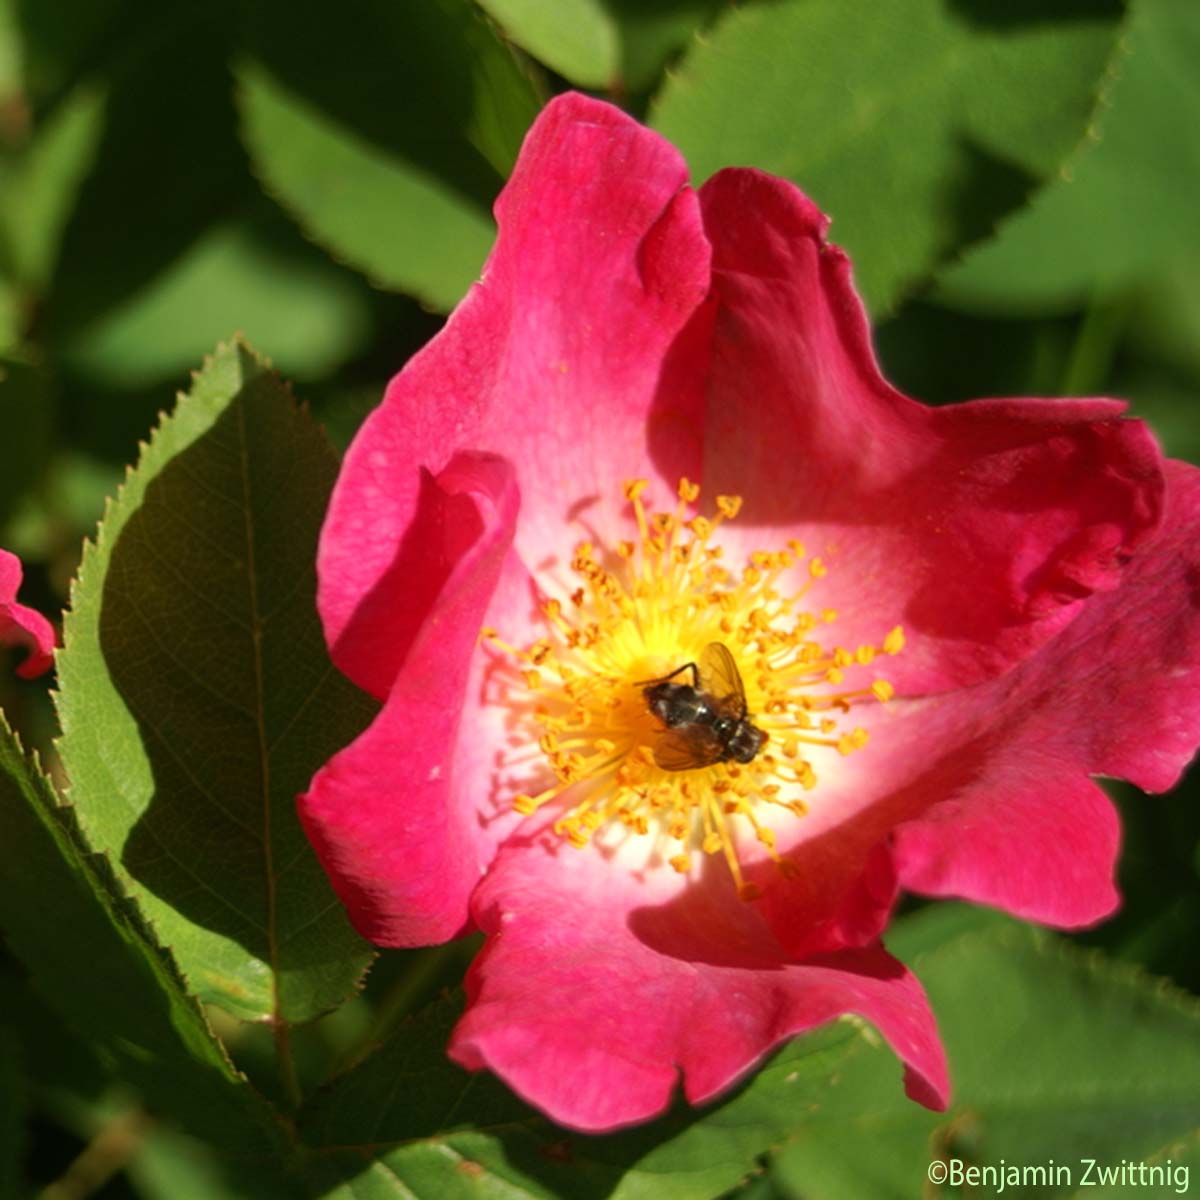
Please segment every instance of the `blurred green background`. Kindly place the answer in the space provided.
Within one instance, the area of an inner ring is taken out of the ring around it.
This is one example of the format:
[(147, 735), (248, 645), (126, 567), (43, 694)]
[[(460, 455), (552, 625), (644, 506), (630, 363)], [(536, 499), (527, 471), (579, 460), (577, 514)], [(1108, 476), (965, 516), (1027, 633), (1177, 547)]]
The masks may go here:
[[(699, 181), (722, 164), (756, 165), (794, 179), (834, 218), (832, 237), (849, 248), (874, 318), (884, 372), (907, 392), (935, 404), (987, 395), (1105, 394), (1126, 397), (1176, 458), (1200, 457), (1200, 6), (1186, 0), (743, 0), (286, 0), (0, 0), (0, 542), (26, 562), (25, 603), (61, 613), (82, 547), (149, 431), (217, 342), (240, 332), (275, 364), (343, 447), (399, 366), (428, 339), (477, 273), (494, 235), (490, 212), (530, 122), (550, 95), (575, 86), (615, 101), (682, 147)], [(135, 1095), (39, 1002), (14, 958), (0, 962), (0, 1197), (56, 1184), (46, 1196), (179, 1197), (227, 1195), (205, 1148), (148, 1121)], [(1200, 992), (1200, 809), (1193, 781), (1152, 799), (1116, 787), (1126, 829), (1120, 916), (1073, 941)], [(382, 956), (362, 997), (300, 1037), (301, 1072), (317, 1079), (373, 1029), (383, 1030), (458, 979), (473, 947)], [(804, 1143), (739, 1189), (753, 1196), (918, 1195), (894, 1173), (876, 1189), (806, 1165)], [(0, 708), (52, 765), (54, 725), (45, 682), (25, 684), (0, 671)], [(239, 1064), (271, 1092), (270, 1039), (231, 1020), (221, 1027)], [(919, 943), (921, 913), (897, 935)]]

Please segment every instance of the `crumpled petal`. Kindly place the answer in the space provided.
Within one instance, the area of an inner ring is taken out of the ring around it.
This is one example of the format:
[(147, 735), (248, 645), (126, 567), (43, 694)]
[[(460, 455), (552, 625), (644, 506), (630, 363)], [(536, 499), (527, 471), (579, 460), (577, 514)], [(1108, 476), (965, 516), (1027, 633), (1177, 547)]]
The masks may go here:
[(449, 1053), (468, 1069), (489, 1068), (558, 1123), (594, 1133), (654, 1117), (668, 1107), (679, 1075), (688, 1101), (700, 1104), (726, 1089), (780, 1042), (850, 1011), (874, 1023), (906, 1065), (907, 1088), (911, 1097), (935, 1109), (946, 1106), (948, 1083), (944, 1054), (920, 983), (878, 945), (799, 963), (791, 962), (750, 907), (739, 903), (726, 876), (716, 871), (703, 887), (684, 888), (658, 877), (643, 885), (629, 871), (617, 871), (599, 854), (523, 836), (504, 847), (476, 894), (473, 910), (489, 941), (468, 975), (469, 1008), (454, 1032)]
[(931, 409), (899, 394), (880, 376), (845, 254), (824, 241), (827, 219), (793, 185), (757, 171), (731, 169), (719, 173), (701, 189), (705, 228), (713, 246), (713, 280), (718, 306), (711, 363), (704, 480), (706, 490), (737, 491), (747, 502), (726, 544), (764, 545), (764, 525), (799, 539), (828, 565), (818, 602), (838, 610), (837, 637), (848, 645), (878, 641), (895, 623), (904, 626), (909, 646), (888, 670), (891, 680), (907, 695), (970, 685), (1009, 670), (1075, 618), (1087, 596), (1117, 587), (1128, 559), (1151, 538), (1160, 518), (1163, 487), (1158, 449), (1141, 423), (1120, 419), (1124, 404), (1109, 400), (991, 400)]
[(1130, 566), (1119, 591), (1095, 597), (1078, 619), (1001, 687), (993, 685), (958, 697), (959, 710), (996, 729), (1004, 749), (970, 786), (941, 798), (919, 819), (899, 825), (889, 848), (901, 886), (927, 894), (961, 896), (1002, 907), (1019, 916), (1062, 927), (1089, 925), (1109, 915), (1119, 901), (1113, 882), (1120, 835), (1112, 805), (1087, 774), (1124, 778), (1151, 792), (1174, 786), (1200, 740), (1200, 546), (1194, 533), (1200, 521), (1200, 471), (1181, 463), (1168, 463), (1167, 509), (1160, 536)]
[[(1167, 463), (1166, 514), (1158, 535), (1126, 569), (1120, 590), (1092, 596), (1076, 620), (1012, 672), (994, 681), (924, 701), (893, 705), (889, 717), (875, 724), (873, 745), (827, 796), (815, 792), (816, 820), (796, 823), (799, 844), (787, 849), (799, 875), (795, 881), (780, 881), (764, 866), (755, 878), (764, 884), (763, 913), (791, 954), (801, 956), (866, 943), (884, 929), (900, 889), (991, 904), (1021, 917), (1063, 928), (1088, 926), (1108, 916), (1120, 902), (1114, 883), (1120, 829), (1112, 804), (1090, 776), (1123, 777), (1148, 790), (1162, 791), (1174, 785), (1200, 740), (1200, 550), (1194, 531), (1200, 522), (1200, 472), (1184, 463)], [(874, 787), (855, 797), (869, 765)]]
[(356, 928), (377, 944), (399, 946), (437, 943), (459, 934), (468, 923), (467, 900), (506, 828), (504, 820), (488, 824), (480, 820), (481, 791), (500, 732), (499, 714), (490, 738), (477, 739), (478, 757), (455, 753), (466, 695), (480, 686), (471, 673), (480, 626), (509, 554), (519, 501), (511, 469), (502, 458), (464, 454), (457, 455), (436, 477), (424, 476), (418, 518), (412, 523), (407, 553), (419, 563), (452, 563), (432, 614), (421, 627), (379, 715), (363, 734), (326, 764), (297, 803), (302, 824)]
[(16, 596), (22, 580), (22, 566), (17, 556), (0, 548), (0, 646), (18, 646), (26, 649), (26, 657), (15, 673), (23, 679), (33, 679), (52, 668), (56, 638), (53, 626), (43, 615), (16, 602)]

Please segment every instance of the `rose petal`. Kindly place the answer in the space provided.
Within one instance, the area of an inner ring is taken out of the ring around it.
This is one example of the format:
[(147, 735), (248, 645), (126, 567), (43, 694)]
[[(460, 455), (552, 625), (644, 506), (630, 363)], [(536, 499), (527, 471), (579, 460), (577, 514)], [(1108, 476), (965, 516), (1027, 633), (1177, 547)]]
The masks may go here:
[(418, 517), (412, 523), (406, 551), (416, 563), (438, 564), (454, 560), (438, 593), (434, 613), (421, 628), (373, 725), (323, 767), (297, 806), (303, 826), (356, 928), (376, 944), (396, 946), (430, 944), (452, 937), (469, 924), (467, 900), (506, 827), (480, 821), (481, 779), (491, 768), (488, 758), (501, 733), (477, 739), (478, 755), (455, 753), (467, 696), (478, 692), (483, 658), (475, 652), (481, 623), (509, 554), (519, 500), (509, 465), (496, 457), (463, 454), (457, 455), (436, 478), (424, 477)]
[(1114, 811), (1098, 787), (1083, 777), (1085, 772), (1124, 777), (1150, 790), (1166, 790), (1178, 780), (1200, 737), (1200, 551), (1194, 531), (1200, 522), (1200, 472), (1188, 465), (1168, 463), (1167, 514), (1159, 538), (1130, 566), (1120, 591), (1095, 598), (1082, 616), (1010, 681), (1002, 698), (992, 689), (962, 702), (981, 713), (991, 712), (1006, 734), (1003, 759), (970, 790), (932, 807), (922, 819), (903, 825), (896, 833), (892, 850), (901, 883), (917, 891), (983, 900), (1029, 918), (1068, 928), (1090, 923), (1110, 914), (1118, 901), (1112, 881), (1120, 836)]
[(16, 674), (23, 679), (32, 679), (44, 673), (53, 666), (56, 637), (53, 626), (43, 615), (16, 602), (16, 595), (22, 580), (22, 568), (17, 556), (0, 548), (0, 646), (17, 646), (26, 649), (26, 658), (16, 669)]
[(1117, 419), (1124, 406), (1109, 400), (1004, 400), (929, 409), (902, 396), (880, 377), (846, 255), (823, 240), (827, 220), (794, 186), (756, 171), (729, 169), (712, 178), (701, 191), (705, 227), (713, 245), (714, 288), (718, 303), (706, 434), (705, 486), (744, 494), (746, 505), (730, 536), (761, 545), (766, 535), (754, 526), (782, 526), (828, 562), (829, 574), (814, 593), (815, 603), (838, 610), (837, 635), (847, 645), (876, 642), (896, 623), (904, 625), (909, 644), (888, 675), (908, 695), (966, 685), (1000, 674), (1031, 653), (1075, 617), (1087, 595), (1116, 587), (1127, 559), (1152, 535), (1160, 515), (1162, 483), (1158, 450), (1141, 424)]
[(828, 798), (814, 792), (814, 820), (798, 822), (799, 843), (786, 848), (799, 873), (792, 882), (775, 879), (767, 866), (752, 876), (767, 891), (760, 908), (789, 951), (796, 956), (869, 942), (884, 928), (900, 887), (930, 895), (963, 897), (1065, 929), (1089, 925), (1112, 913), (1119, 900), (1113, 882), (1120, 830), (1111, 804), (1089, 775), (1121, 776), (1154, 791), (1174, 785), (1200, 739), (1200, 552), (1194, 530), (1200, 522), (1200, 472), (1184, 464), (1168, 463), (1167, 510), (1159, 534), (1126, 569), (1120, 590), (1094, 595), (1074, 622), (1016, 670), (984, 685), (917, 703), (895, 703), (846, 777), (835, 779)]
[[(697, 433), (677, 435), (692, 426), (699, 395), (663, 382), (664, 362), (674, 339), (707, 293), (709, 254), (694, 193), (684, 189), (687, 169), (675, 148), (612, 107), (574, 94), (549, 103), (530, 132), (513, 176), (497, 204), (499, 238), (482, 277), (434, 340), (398, 375), (348, 451), (322, 537), (319, 555), (319, 604), (335, 661), (357, 683), (379, 697), (385, 695), (436, 595), (436, 584), (415, 591), (402, 553), (420, 503), (421, 469), (437, 474), (459, 449), (484, 448), (511, 460), (525, 504), (517, 547), (530, 567), (568, 553), (590, 519), (589, 508), (598, 498), (601, 526), (623, 479), (662, 469), (671, 482), (699, 465)], [(668, 447), (656, 468), (649, 458), (648, 439)], [(660, 438), (648, 422), (673, 434)]]
[(451, 1056), (469, 1069), (488, 1067), (558, 1123), (588, 1131), (602, 1131), (656, 1116), (669, 1104), (678, 1072), (689, 1102), (702, 1103), (731, 1085), (781, 1041), (851, 1011), (874, 1023), (906, 1064), (909, 1095), (932, 1107), (944, 1107), (948, 1086), (943, 1053), (925, 996), (916, 980), (877, 945), (802, 964), (789, 962), (753, 910), (738, 901), (725, 874), (716, 872), (709, 886), (680, 890), (665, 904), (660, 883), (643, 884), (593, 849), (580, 853), (561, 843), (550, 848), (538, 841), (505, 847), (476, 895), (472, 911), (490, 939), (468, 978), (470, 1007), (452, 1037)]
[(1076, 928), (1094, 923), (1111, 914), (1120, 902), (1112, 879), (1119, 845), (1119, 825), (1114, 808), (1099, 786), (1086, 778), (1065, 773), (1052, 759), (1033, 754), (1023, 760), (1014, 753), (1002, 764), (988, 770), (981, 785), (931, 807), (923, 817), (900, 826), (891, 839), (891, 856), (898, 881), (909, 890), (932, 896), (968, 898), (1002, 908), (1013, 915), (1062, 928)]

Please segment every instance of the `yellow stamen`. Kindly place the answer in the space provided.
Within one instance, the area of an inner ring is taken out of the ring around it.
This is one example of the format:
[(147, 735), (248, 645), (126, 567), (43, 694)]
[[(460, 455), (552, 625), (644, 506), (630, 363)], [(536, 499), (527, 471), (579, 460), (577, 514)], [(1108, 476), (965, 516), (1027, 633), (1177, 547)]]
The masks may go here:
[[(744, 877), (742, 860), (770, 862), (786, 878), (799, 869), (775, 848), (790, 839), (786, 824), (808, 813), (803, 796), (818, 787), (819, 773), (802, 748), (815, 746), (814, 755), (849, 756), (868, 744), (867, 728), (842, 722), (860, 706), (891, 701), (896, 693), (889, 681), (860, 677), (880, 654), (897, 655), (905, 644), (898, 625), (878, 645), (830, 646), (820, 640), (818, 630), (837, 620), (836, 610), (802, 608), (805, 596), (830, 570), (794, 539), (781, 549), (755, 551), (740, 572), (718, 565), (722, 546), (713, 542), (723, 522), (737, 518), (741, 497), (718, 495), (713, 516), (688, 515), (701, 490), (687, 478), (680, 480), (671, 512), (646, 507), (647, 480), (631, 480), (623, 486), (638, 536), (615, 543), (611, 551), (587, 541), (577, 545), (569, 563), (578, 580), (568, 611), (556, 597), (542, 603), (548, 633), (524, 649), (512, 647), (489, 627), (481, 636), (513, 662), (515, 670), (504, 675), (504, 702), (531, 721), (529, 739), (542, 753), (550, 780), (542, 792), (514, 794), (511, 808), (525, 817), (551, 805), (553, 832), (581, 851), (596, 840), (611, 848), (622, 839), (649, 838), (650, 859), (689, 875), (698, 855), (723, 857), (738, 895), (748, 901), (761, 895), (761, 885)], [(674, 750), (659, 760), (665, 726), (651, 710), (646, 690), (657, 682), (698, 689), (707, 705), (705, 720), (684, 719), (674, 732)], [(692, 766), (678, 745), (711, 746), (717, 711), (764, 736), (750, 763), (736, 762), (731, 741), (719, 742), (718, 762), (699, 748)], [(711, 677), (707, 646), (723, 645), (742, 680), (744, 711), (730, 681)]]

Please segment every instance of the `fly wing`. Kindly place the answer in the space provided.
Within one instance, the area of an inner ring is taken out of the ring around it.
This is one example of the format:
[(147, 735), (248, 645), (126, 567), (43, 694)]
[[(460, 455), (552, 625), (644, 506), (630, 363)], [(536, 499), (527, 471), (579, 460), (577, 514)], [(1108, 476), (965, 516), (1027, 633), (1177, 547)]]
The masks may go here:
[(682, 771), (708, 766), (722, 760), (725, 748), (710, 727), (695, 724), (668, 730), (661, 734), (654, 746), (654, 761), (661, 769), (669, 771)]
[(723, 643), (713, 642), (706, 645), (700, 658), (700, 670), (703, 686), (715, 696), (725, 710), (734, 712), (739, 717), (745, 716), (747, 709), (744, 686), (733, 656)]

